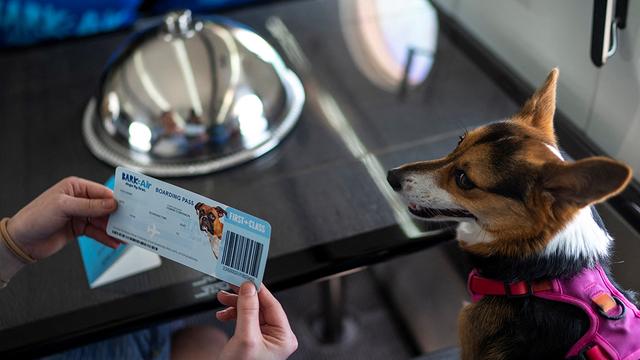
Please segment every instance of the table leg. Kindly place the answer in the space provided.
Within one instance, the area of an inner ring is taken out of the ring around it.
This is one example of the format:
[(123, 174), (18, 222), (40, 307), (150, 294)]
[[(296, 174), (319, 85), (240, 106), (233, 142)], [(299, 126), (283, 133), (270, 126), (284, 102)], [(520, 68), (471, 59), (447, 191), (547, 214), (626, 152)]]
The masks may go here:
[(321, 297), (321, 308), (323, 316), (321, 316), (321, 323), (322, 331), (320, 340), (325, 343), (335, 343), (341, 340), (344, 330), (344, 299), (345, 287), (343, 277), (333, 277), (320, 283)]

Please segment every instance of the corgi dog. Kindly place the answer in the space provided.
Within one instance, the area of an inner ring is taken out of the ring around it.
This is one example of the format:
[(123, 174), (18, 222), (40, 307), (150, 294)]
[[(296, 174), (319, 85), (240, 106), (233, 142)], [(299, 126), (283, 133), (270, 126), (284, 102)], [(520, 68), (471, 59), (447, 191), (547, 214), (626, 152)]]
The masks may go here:
[(407, 202), (409, 212), (419, 219), (434, 221), (457, 221), (457, 240), (475, 269), (470, 275), (468, 284), (474, 303), (464, 307), (459, 318), (459, 332), (463, 359), (640, 359), (640, 316), (633, 293), (620, 290), (608, 275), (611, 239), (592, 206), (620, 193), (630, 181), (633, 172), (626, 164), (604, 157), (593, 157), (571, 162), (564, 160), (558, 148), (553, 126), (558, 70), (553, 69), (544, 83), (515, 116), (471, 130), (461, 137), (452, 153), (441, 159), (409, 163), (388, 171), (387, 179), (392, 188)]

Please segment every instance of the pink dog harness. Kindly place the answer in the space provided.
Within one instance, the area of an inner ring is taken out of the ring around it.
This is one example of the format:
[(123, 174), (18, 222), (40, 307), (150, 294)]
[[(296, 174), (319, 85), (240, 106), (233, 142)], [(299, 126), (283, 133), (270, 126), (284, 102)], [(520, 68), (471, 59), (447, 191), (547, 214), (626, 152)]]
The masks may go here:
[(522, 296), (534, 296), (545, 299), (567, 303), (581, 308), (587, 315), (590, 321), (590, 327), (586, 333), (566, 354), (567, 358), (581, 355), (588, 360), (640, 360), (640, 310), (615, 288), (600, 265), (590, 269), (585, 269), (570, 279), (555, 279), (530, 283), (525, 281), (510, 283), (484, 278), (474, 269), (470, 274), (468, 280), (468, 289), (474, 302), (479, 301), (484, 295), (517, 297)]

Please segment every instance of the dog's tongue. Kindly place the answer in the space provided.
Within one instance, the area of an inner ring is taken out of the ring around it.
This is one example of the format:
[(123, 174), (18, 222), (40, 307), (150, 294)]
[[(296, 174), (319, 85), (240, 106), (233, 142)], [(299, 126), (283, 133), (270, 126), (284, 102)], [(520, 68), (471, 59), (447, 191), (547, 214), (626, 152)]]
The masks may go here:
[(413, 203), (409, 203), (409, 207), (414, 210), (417, 210), (417, 205)]

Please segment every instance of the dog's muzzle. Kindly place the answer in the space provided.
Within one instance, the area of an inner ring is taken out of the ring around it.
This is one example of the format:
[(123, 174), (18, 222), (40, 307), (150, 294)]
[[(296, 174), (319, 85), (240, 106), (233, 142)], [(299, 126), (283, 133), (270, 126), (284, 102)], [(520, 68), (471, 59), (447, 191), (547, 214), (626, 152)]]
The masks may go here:
[(200, 219), (200, 226), (201, 230), (204, 230), (210, 232), (212, 235), (213, 233), (213, 226), (210, 220), (205, 216), (201, 216)]

